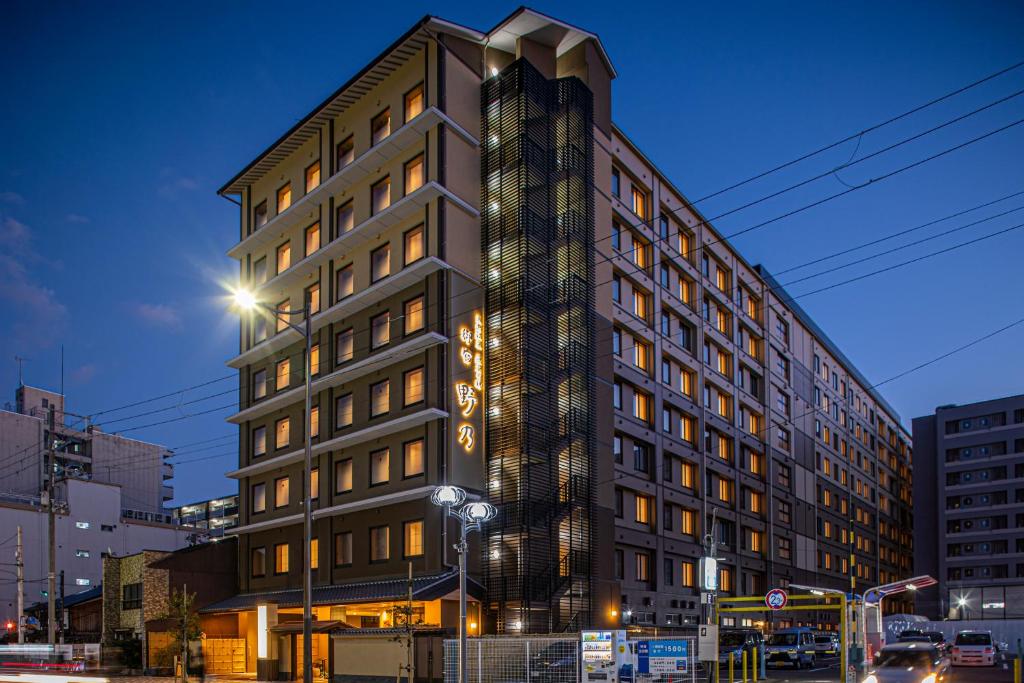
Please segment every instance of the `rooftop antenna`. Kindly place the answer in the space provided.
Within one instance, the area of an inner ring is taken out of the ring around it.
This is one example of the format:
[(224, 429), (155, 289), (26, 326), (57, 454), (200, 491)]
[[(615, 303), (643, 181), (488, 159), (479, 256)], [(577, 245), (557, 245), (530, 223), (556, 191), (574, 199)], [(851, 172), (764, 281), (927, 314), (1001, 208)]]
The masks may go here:
[(18, 364), (19, 370), (19, 387), (24, 387), (23, 374), (23, 368), (24, 362), (32, 360), (28, 358), (15, 355), (14, 358)]

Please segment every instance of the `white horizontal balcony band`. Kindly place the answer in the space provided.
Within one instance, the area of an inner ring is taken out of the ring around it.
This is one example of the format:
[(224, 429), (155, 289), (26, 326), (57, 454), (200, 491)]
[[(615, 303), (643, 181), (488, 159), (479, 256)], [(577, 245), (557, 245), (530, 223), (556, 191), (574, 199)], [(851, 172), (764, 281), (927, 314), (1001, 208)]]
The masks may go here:
[[(418, 336), (396, 345), (382, 348), (375, 354), (355, 363), (348, 364), (329, 374), (314, 378), (312, 387), (313, 393), (339, 386), (387, 366), (403, 361), (433, 346), (447, 343), (447, 337), (438, 333), (432, 332)], [(303, 399), (305, 391), (304, 385), (300, 384), (291, 389), (279, 393), (229, 417), (226, 421), (236, 424), (240, 424), (267, 414)]]
[(262, 243), (268, 234), (275, 232), (285, 232), (299, 224), (307, 225), (315, 221), (318, 214), (317, 203), (321, 198), (338, 191), (345, 185), (350, 186), (363, 180), (373, 173), (384, 163), (418, 143), (426, 131), (442, 123), (473, 147), (478, 146), (478, 141), (467, 131), (435, 107), (430, 107), (354, 160), (278, 215), (230, 249), (227, 254), (234, 259), (242, 259), (247, 251)]
[[(422, 425), (433, 420), (447, 418), (448, 412), (435, 408), (430, 408), (392, 419), (388, 419), (378, 424), (347, 434), (314, 444), (311, 451), (314, 456), (330, 451), (344, 448), (393, 434)], [(284, 467), (304, 460), (304, 448), (299, 449), (226, 473), (228, 477), (238, 479)]]
[[(407, 502), (411, 500), (425, 500), (429, 502), (429, 497), (437, 486), (429, 485), (403, 491), (399, 491), (341, 504), (325, 508), (314, 510), (313, 515), (314, 519), (318, 519), (340, 515), (366, 509), (375, 509), (383, 506)], [(466, 500), (471, 501), (480, 500), (479, 494), (467, 492)]]
[(404, 220), (417, 215), (421, 216), (424, 209), (430, 202), (443, 197), (474, 217), (479, 217), (479, 211), (435, 181), (430, 181), (338, 237), (258, 287), (255, 293), (262, 300), (278, 301), (292, 287), (309, 284), (315, 281), (318, 267), (327, 263), (330, 259), (343, 257), (361, 246), (374, 242), (384, 231)]
[[(342, 300), (313, 317), (313, 326), (314, 330), (342, 319), (361, 309), (371, 306), (415, 284), (438, 270), (449, 269), (450, 265), (438, 258), (432, 256), (421, 260), (353, 295)], [(290, 327), (265, 340), (227, 362), (227, 366), (238, 369), (269, 356), (294, 343), (299, 341), (304, 337), (296, 330)]]
[(270, 519), (252, 524), (232, 528), (225, 531), (226, 534), (233, 535), (255, 532), (301, 523), (304, 516), (300, 513), (272, 519)]

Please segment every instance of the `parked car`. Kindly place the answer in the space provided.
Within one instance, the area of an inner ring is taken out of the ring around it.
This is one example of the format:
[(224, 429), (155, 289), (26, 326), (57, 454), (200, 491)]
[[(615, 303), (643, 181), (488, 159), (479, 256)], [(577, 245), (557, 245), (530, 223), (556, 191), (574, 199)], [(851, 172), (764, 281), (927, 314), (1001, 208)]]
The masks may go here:
[(996, 662), (996, 648), (993, 642), (991, 632), (985, 631), (959, 631), (956, 636), (951, 650), (953, 666), (994, 666)]
[(721, 631), (719, 637), (719, 662), (727, 665), (730, 652), (737, 667), (740, 665), (744, 650), (747, 654), (748, 660), (752, 664), (752, 653), (764, 643), (763, 635), (756, 629), (730, 629)]
[(863, 683), (942, 683), (950, 680), (950, 666), (948, 658), (944, 657), (934, 645), (917, 641), (897, 643), (883, 647), (875, 657)]
[(816, 654), (813, 631), (807, 627), (780, 629), (768, 636), (766, 647), (766, 664), (771, 665), (791, 664), (798, 669), (805, 666), (814, 667)]
[(531, 681), (542, 683), (552, 683), (575, 678), (578, 667), (578, 645), (571, 641), (556, 641), (551, 644), (538, 650), (532, 654), (530, 662)]
[(820, 633), (814, 636), (814, 647), (817, 654), (822, 656), (838, 654), (840, 646), (838, 635), (833, 633)]

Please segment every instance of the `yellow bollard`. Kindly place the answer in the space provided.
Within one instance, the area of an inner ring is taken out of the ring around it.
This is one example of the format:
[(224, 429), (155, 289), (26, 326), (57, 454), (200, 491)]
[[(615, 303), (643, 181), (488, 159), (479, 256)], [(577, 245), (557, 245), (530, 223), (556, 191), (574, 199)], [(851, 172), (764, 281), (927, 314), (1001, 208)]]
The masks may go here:
[(1022, 683), (1022, 659), (1018, 656), (1014, 661), (1014, 683)]
[(715, 683), (720, 683), (720, 662), (716, 661), (714, 664), (715, 674)]
[(747, 652), (745, 648), (742, 652), (741, 663), (742, 683), (748, 683), (747, 670)]
[(758, 651), (756, 647), (751, 651), (752, 663), (752, 674), (751, 679), (755, 682), (759, 680), (758, 655)]
[(734, 655), (731, 651), (728, 655), (728, 671), (729, 683), (735, 683), (734, 674)]

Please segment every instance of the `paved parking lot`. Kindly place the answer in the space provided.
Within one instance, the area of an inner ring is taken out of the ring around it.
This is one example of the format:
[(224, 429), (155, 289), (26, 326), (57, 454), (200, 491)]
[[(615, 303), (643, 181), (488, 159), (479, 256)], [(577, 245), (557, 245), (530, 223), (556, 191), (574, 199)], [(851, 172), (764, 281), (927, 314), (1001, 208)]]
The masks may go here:
[[(837, 683), (843, 680), (840, 676), (838, 664), (838, 660), (820, 662), (816, 668), (797, 671), (790, 669), (777, 669), (768, 671), (768, 680), (772, 683)], [(995, 667), (954, 667), (952, 676), (948, 683), (1013, 683), (1012, 664), (1000, 664)]]

